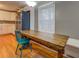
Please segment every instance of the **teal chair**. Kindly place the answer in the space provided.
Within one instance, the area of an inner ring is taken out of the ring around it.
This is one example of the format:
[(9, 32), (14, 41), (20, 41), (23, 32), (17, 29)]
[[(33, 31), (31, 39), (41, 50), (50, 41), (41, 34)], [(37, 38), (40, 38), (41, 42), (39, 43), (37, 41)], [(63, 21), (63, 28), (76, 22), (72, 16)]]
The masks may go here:
[(19, 45), (21, 45), (21, 49), (20, 47), (19, 49), (21, 53), (20, 52), (20, 57), (22, 57), (22, 50), (26, 48), (28, 47), (26, 46), (29, 46), (32, 52), (32, 45), (30, 43), (30, 39), (26, 38), (27, 37), (22, 36), (20, 31), (15, 31), (16, 39), (18, 43), (15, 53), (17, 56), (17, 52)]

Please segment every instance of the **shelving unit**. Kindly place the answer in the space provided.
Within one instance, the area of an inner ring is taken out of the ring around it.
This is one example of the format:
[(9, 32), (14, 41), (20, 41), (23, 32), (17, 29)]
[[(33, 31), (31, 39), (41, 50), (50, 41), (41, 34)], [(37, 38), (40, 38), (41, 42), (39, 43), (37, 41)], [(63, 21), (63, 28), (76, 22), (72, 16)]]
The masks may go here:
[(0, 34), (13, 33), (14, 33), (14, 32), (16, 29), (16, 24), (20, 22), (18, 21), (17, 20), (17, 14), (15, 12), (11, 12), (3, 11), (0, 10)]
[(14, 21), (4, 20), (0, 20), (0, 25), (1, 23), (4, 24), (2, 23), (14, 24), (17, 22), (20, 22), (18, 21)]

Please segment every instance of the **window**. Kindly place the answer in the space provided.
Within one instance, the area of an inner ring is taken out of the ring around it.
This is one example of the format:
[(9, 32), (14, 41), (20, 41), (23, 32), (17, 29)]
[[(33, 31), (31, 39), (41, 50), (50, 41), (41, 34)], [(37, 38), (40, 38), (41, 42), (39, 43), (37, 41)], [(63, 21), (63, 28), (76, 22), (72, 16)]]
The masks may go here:
[(46, 32), (50, 33), (54, 33), (55, 31), (55, 8), (53, 3), (50, 3), (43, 5), (38, 8), (38, 31)]

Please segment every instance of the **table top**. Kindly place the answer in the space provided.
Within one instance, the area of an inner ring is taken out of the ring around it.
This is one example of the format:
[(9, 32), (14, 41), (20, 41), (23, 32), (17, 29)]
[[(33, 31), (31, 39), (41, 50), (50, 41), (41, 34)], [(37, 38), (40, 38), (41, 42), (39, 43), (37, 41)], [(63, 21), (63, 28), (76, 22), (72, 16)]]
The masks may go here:
[(54, 32), (54, 34), (42, 32), (38, 31), (30, 30), (25, 30), (27, 31), (23, 31), (21, 32), (27, 36), (30, 36), (30, 38), (35, 38), (32, 40), (41, 41), (39, 42), (46, 45), (47, 44), (49, 48), (50, 46), (54, 48), (55, 47), (57, 46), (58, 49), (56, 50), (60, 49), (64, 49), (64, 48), (69, 37), (64, 35), (56, 34)]

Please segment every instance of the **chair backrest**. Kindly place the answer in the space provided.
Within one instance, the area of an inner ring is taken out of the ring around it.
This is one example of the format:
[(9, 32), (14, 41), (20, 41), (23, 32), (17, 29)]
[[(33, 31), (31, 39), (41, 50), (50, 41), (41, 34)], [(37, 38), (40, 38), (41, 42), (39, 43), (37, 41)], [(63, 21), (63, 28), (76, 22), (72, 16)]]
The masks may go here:
[(21, 37), (21, 32), (19, 31), (15, 31), (16, 39), (18, 42)]

